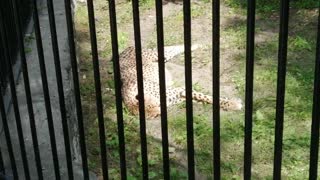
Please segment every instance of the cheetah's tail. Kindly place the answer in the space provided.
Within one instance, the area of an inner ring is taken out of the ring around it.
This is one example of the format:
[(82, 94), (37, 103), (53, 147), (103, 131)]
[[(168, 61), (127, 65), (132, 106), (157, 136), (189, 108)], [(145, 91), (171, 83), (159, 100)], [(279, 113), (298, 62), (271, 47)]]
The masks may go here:
[[(174, 57), (184, 52), (184, 45), (178, 45), (174, 46), (168, 46), (164, 47), (164, 52), (166, 60), (167, 61), (171, 60)], [(191, 49), (192, 51), (197, 49), (201, 47), (199, 44), (195, 44), (193, 45), (192, 45)]]
[[(239, 99), (230, 99), (221, 97), (220, 100), (220, 108), (225, 111), (241, 110), (243, 105), (242, 106), (242, 101)], [(212, 96), (206, 95), (202, 93), (197, 92), (193, 91), (195, 92), (192, 92), (192, 98), (197, 101), (211, 104), (213, 103), (213, 99)]]
[[(181, 102), (185, 100), (186, 96), (186, 92), (184, 88), (175, 88), (167, 90), (167, 105), (173, 105)], [(220, 108), (225, 111), (228, 111), (241, 110), (243, 105), (242, 106), (242, 101), (239, 99), (234, 99), (222, 98), (221, 96), (220, 101)], [(212, 96), (201, 93), (196, 91), (192, 91), (192, 99), (196, 101), (205, 103), (212, 104), (213, 103), (213, 99)]]

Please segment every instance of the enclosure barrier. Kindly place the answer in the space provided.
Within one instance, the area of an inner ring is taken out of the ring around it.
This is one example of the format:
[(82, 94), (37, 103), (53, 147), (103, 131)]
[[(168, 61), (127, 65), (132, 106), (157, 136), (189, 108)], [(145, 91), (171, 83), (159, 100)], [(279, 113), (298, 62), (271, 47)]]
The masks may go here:
[[(14, 27), (6, 27), (6, 12), (1, 8), (0, 16), (1, 48), (5, 57), (1, 59), (1, 71), (8, 70), (8, 78), (19, 140), (20, 150), (24, 171), (24, 177), (19, 177), (13, 148), (3, 96), (5, 89), (0, 88), (0, 106), (1, 116), (11, 167), (14, 179), (30, 179), (29, 167), (26, 153), (24, 136), (21, 125), (21, 121), (14, 77), (12, 67), (13, 57), (10, 49), (14, 44), (8, 37), (9, 31), (16, 32), (17, 44), (21, 60), (28, 111), (35, 159), (39, 179), (47, 179), (43, 175), (34, 112), (30, 90), (30, 86), (21, 17), (19, 12), (22, 4), (17, 0), (9, 0), (14, 16)], [(282, 146), (283, 132), (284, 108), (287, 55), (289, 8), (289, 0), (281, 0), (278, 64), (278, 70), (275, 137), (274, 150), (274, 164), (273, 175), (274, 179), (281, 179)], [(244, 150), (244, 179), (251, 179), (252, 153), (253, 75), (254, 67), (255, 19), (256, 0), (248, 0), (247, 19), (246, 74), (245, 103), (245, 127)], [(212, 21), (213, 35), (212, 40), (213, 52), (212, 56), (213, 72), (213, 124), (214, 128), (213, 135), (213, 179), (221, 179), (220, 164), (220, 110), (219, 103), (220, 81), (219, 77), (220, 61), (220, 0), (212, 0)], [(190, 0), (183, 0), (184, 30), (185, 65), (187, 132), (188, 179), (195, 179), (195, 170), (193, 126), (192, 83), (191, 28), (191, 15)], [(156, 16), (159, 77), (160, 83), (161, 121), (163, 168), (164, 179), (170, 179), (168, 132), (167, 116), (164, 49), (163, 17), (162, 0), (156, 0)], [(121, 90), (118, 41), (115, 4), (115, 0), (109, 0), (109, 10), (112, 44), (113, 65), (115, 86), (120, 161), (121, 179), (127, 179), (127, 170), (125, 149), (124, 126)], [(108, 173), (106, 139), (99, 67), (99, 57), (98, 53), (93, 0), (87, 0), (91, 44), (92, 60), (94, 71), (95, 90), (100, 142), (103, 179), (109, 179)], [(143, 179), (148, 179), (148, 164), (145, 108), (144, 100), (143, 77), (139, 9), (139, 0), (133, 0), (132, 5), (137, 69), (137, 73), (141, 144), (142, 170)], [(78, 129), (84, 179), (89, 179), (89, 174), (87, 158), (81, 100), (73, 25), (72, 8), (70, 0), (65, 0), (65, 7), (72, 72)], [(68, 179), (74, 179), (74, 176), (66, 112), (65, 98), (60, 67), (60, 61), (54, 12), (54, 5), (52, 0), (47, 0), (51, 37), (55, 66), (65, 149), (68, 175)], [(50, 99), (43, 47), (36, 0), (32, 0), (32, 5), (34, 25), (45, 103), (55, 175), (55, 179), (61, 179), (51, 104)], [(314, 87), (309, 172), (309, 179), (317, 179), (318, 168), (319, 134), (320, 112), (319, 114), (320, 101), (320, 17), (319, 15)], [(8, 174), (3, 162), (3, 152), (0, 148), (0, 179)], [(6, 86), (2, 80), (2, 86)], [(0, 73), (3, 79), (4, 74)]]
[[(4, 13), (4, 20), (3, 22), (6, 27), (7, 31), (8, 30), (7, 34), (7, 38), (8, 40), (13, 42), (17, 41), (16, 33), (17, 33), (16, 29), (13, 27), (15, 26), (14, 21), (14, 17), (13, 8), (11, 5), (10, 1), (1, 1), (0, 4), (0, 8)], [(19, 13), (21, 16), (21, 23), (25, 28), (20, 29), (24, 32), (26, 32), (26, 31), (28, 27), (26, 26), (30, 19), (32, 10), (29, 5), (31, 1), (29, 0), (24, 0), (20, 2), (22, 6), (21, 7)], [(2, 78), (0, 81), (2, 81), (3, 88), (4, 88), (7, 81), (9, 70), (7, 67), (6, 62), (1, 62), (5, 64), (4, 65), (0, 67), (0, 71)], [(18, 48), (17, 49), (18, 44), (16, 43), (12, 43), (8, 44), (9, 48), (9, 52), (12, 57), (13, 55), (12, 61), (13, 65), (17, 60), (16, 56)], [(0, 48), (0, 58), (4, 60), (5, 56), (4, 48)], [(2, 42), (1, 38), (0, 39)]]

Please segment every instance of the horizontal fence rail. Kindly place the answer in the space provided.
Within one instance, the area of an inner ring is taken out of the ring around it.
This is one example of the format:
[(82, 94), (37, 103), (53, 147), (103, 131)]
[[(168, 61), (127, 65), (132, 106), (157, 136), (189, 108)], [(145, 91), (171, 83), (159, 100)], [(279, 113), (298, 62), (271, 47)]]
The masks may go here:
[[(72, 85), (72, 97), (74, 101), (74, 112), (68, 109), (68, 103), (63, 74), (62, 56), (59, 50), (63, 46), (59, 42), (59, 29), (56, 22), (57, 13), (55, 9), (56, 1), (46, 0), (51, 52), (54, 65), (54, 76), (57, 93), (58, 110), (54, 109), (55, 96), (50, 88), (51, 77), (48, 72), (48, 63), (51, 59), (45, 55), (47, 46), (44, 44), (40, 8), (37, 0), (8, 0), (0, 3), (0, 111), (4, 140), (0, 142), (0, 179), (11, 176), (15, 179), (32, 179), (36, 177), (41, 180), (49, 178), (45, 171), (52, 171), (52, 179), (92, 179), (89, 175), (89, 164), (86, 140), (87, 136), (86, 121), (84, 114), (80, 89), (79, 71), (76, 47), (73, 11), (73, 3), (69, 0), (64, 0), (64, 7), (67, 33), (68, 51), (70, 62), (70, 77)], [(245, 75), (244, 145), (243, 169), (243, 179), (251, 179), (253, 166), (253, 146), (254, 80), (256, 11), (257, 7), (256, 0), (247, 0)], [(280, 0), (280, 20), (278, 53), (275, 128), (273, 163), (273, 179), (281, 179), (283, 148), (284, 119), (288, 48), (290, 4), (290, 0)], [(101, 179), (113, 179), (110, 174), (114, 171), (109, 165), (114, 162), (108, 161), (109, 150), (107, 146), (108, 142), (106, 129), (110, 126), (105, 120), (105, 111), (102, 86), (104, 82), (100, 73), (101, 60), (96, 25), (97, 19), (93, 0), (87, 0), (88, 25), (93, 73), (95, 102), (99, 139), (99, 152), (101, 164)], [(221, 171), (223, 164), (221, 143), (220, 104), (220, 78), (221, 12), (221, 0), (212, 0), (212, 7), (212, 61), (212, 123), (213, 127), (212, 138), (212, 159), (208, 159), (213, 166), (212, 173), (212, 179), (223, 179)], [(116, 0), (108, 0), (109, 22), (111, 38), (112, 58), (112, 68), (114, 75), (115, 99), (117, 135), (117, 145), (119, 157), (119, 179), (129, 179), (130, 167), (128, 152), (129, 148), (126, 144), (131, 139), (125, 139), (126, 132), (121, 77), (120, 49), (116, 5)], [(186, 114), (186, 164), (188, 179), (197, 179), (196, 162), (195, 136), (193, 104), (192, 43), (192, 5), (190, 0), (183, 0), (183, 18), (184, 62)], [(139, 115), (140, 148), (141, 172), (136, 171), (140, 174), (142, 179), (151, 179), (151, 161), (148, 156), (147, 127), (147, 115), (145, 109), (149, 107), (145, 100), (144, 64), (146, 60), (143, 54), (140, 13), (141, 1), (137, 0), (132, 0), (132, 18), (134, 42), (136, 81), (138, 95), (136, 96)], [(173, 179), (169, 151), (168, 113), (167, 88), (165, 66), (165, 48), (164, 13), (162, 0), (155, 0), (155, 16), (157, 41), (156, 47), (160, 97), (159, 99), (161, 134), (161, 150), (163, 179)], [(320, 11), (318, 21), (313, 94), (310, 149), (309, 166), (309, 179), (314, 180), (318, 178), (320, 109)], [(40, 73), (38, 79), (46, 117), (38, 117), (35, 110), (38, 97), (32, 93), (32, 80), (24, 39), (28, 18), (33, 15), (31, 23), (34, 27), (36, 56), (38, 56), (38, 69)], [(39, 131), (46, 131), (48, 135), (49, 150), (50, 157), (46, 157), (45, 161), (52, 161), (52, 169), (45, 169), (42, 153)], [(23, 100), (19, 98), (18, 82), (14, 73), (14, 65), (17, 60), (21, 61), (21, 68), (23, 79)], [(72, 124), (69, 116), (73, 115), (76, 120), (76, 133), (73, 137), (70, 131)], [(48, 129), (37, 129), (39, 119), (47, 123)], [(10, 96), (12, 108), (7, 110), (5, 106), (5, 99)], [(56, 119), (60, 119), (62, 134), (57, 134)], [(27, 114), (23, 115), (20, 106), (22, 102), (26, 104)], [(79, 162), (74, 160), (77, 155), (73, 147), (79, 146)], [(26, 131), (30, 131), (31, 141), (28, 140)], [(80, 165), (81, 175), (74, 169)], [(30, 125), (27, 129), (23, 128), (24, 123)], [(58, 143), (58, 138), (62, 138), (62, 143)], [(33, 151), (28, 153), (29, 145)]]

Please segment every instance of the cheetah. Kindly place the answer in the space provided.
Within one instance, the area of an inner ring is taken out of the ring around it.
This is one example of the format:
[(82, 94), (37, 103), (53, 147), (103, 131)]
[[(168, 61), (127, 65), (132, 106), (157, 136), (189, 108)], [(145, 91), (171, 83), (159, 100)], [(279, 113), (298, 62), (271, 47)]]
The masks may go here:
[[(158, 62), (157, 50), (153, 49), (142, 49), (142, 56), (143, 76), (144, 90), (145, 112), (147, 118), (154, 118), (160, 115), (160, 98), (159, 85)], [(137, 116), (139, 113), (138, 88), (137, 83), (136, 62), (135, 47), (127, 47), (119, 56), (120, 70), (122, 87), (121, 89), (124, 103), (130, 112)], [(181, 87), (176, 88), (172, 87), (172, 78), (169, 71), (165, 68), (166, 78), (166, 85), (167, 83), (166, 93), (167, 107), (174, 105), (181, 102), (185, 100), (185, 89)], [(230, 100), (225, 98), (221, 98), (220, 101), (220, 108), (226, 111), (233, 110), (239, 110), (243, 107), (239, 100)], [(184, 45), (178, 46), (172, 46), (164, 47), (165, 61), (166, 62), (171, 59), (175, 56), (179, 54), (184, 52)], [(193, 100), (206, 103), (212, 104), (212, 96), (206, 95), (202, 93), (194, 91), (193, 90), (192, 95)], [(192, 50), (196, 49), (200, 46), (196, 45), (192, 45)]]

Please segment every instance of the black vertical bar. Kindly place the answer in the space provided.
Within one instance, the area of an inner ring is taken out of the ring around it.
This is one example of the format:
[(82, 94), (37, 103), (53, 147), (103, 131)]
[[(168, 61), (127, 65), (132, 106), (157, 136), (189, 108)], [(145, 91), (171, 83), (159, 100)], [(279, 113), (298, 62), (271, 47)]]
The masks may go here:
[(99, 69), (99, 61), (97, 45), (96, 31), (95, 24), (94, 10), (93, 1), (91, 0), (87, 0), (88, 9), (89, 21), (90, 34), (91, 42), (92, 58), (93, 62), (94, 74), (95, 85), (96, 97), (96, 101), (97, 111), (99, 126), (100, 144), (101, 152), (101, 158), (103, 177), (104, 179), (108, 179), (108, 167), (106, 153), (107, 153), (106, 148), (105, 128), (103, 114), (103, 108), (101, 90), (100, 72)]
[(281, 179), (281, 173), (282, 151), (283, 129), (284, 110), (285, 90), (286, 69), (287, 59), (287, 51), (288, 31), (289, 9), (289, 0), (281, 0), (280, 24), (279, 41), (278, 64), (278, 68), (277, 91), (276, 114), (275, 136), (274, 161), (274, 169), (273, 173), (274, 179)]
[(133, 0), (132, 4), (133, 10), (134, 35), (135, 39), (135, 43), (136, 63), (137, 78), (138, 84), (138, 89), (139, 109), (140, 125), (141, 147), (142, 165), (143, 175), (143, 179), (148, 179), (148, 162), (147, 149), (146, 128), (145, 108), (144, 97), (143, 76), (142, 60), (141, 37), (140, 25), (139, 10), (139, 0)]
[(52, 0), (47, 0), (48, 11), (50, 27), (51, 37), (54, 59), (57, 85), (58, 89), (59, 103), (60, 107), (61, 117), (63, 132), (64, 141), (66, 157), (67, 166), (69, 179), (72, 180), (74, 179), (73, 173), (72, 160), (69, 135), (68, 128), (68, 122), (66, 114), (66, 109), (64, 97), (63, 83), (61, 69), (58, 44), (57, 33), (56, 28), (54, 11), (53, 2)]
[(14, 0), (13, 2), (15, 21), (15, 23), (17, 31), (18, 45), (19, 43), (20, 56), (22, 64), (23, 75), (25, 88), (27, 103), (30, 122), (32, 140), (33, 142), (33, 146), (34, 150), (37, 169), (37, 171), (39, 179), (43, 179), (43, 177), (41, 161), (38, 144), (38, 140), (37, 135), (36, 126), (33, 109), (30, 87), (30, 83), (28, 75), (28, 71), (27, 66), (25, 53), (24, 46), (23, 37), (21, 28), (21, 24), (18, 12), (19, 12), (19, 7), (16, 0)]
[(311, 133), (310, 154), (310, 160), (309, 175), (309, 179), (311, 180), (315, 180), (317, 179), (318, 169), (319, 147), (319, 135), (320, 115), (319, 111), (320, 107), (320, 12), (319, 10), (318, 25), (318, 29), (316, 55), (315, 75), (314, 86), (313, 104), (312, 121)]
[(220, 97), (220, 78), (219, 80), (220, 74), (220, 0), (213, 0), (213, 13), (212, 11), (213, 17), (212, 21), (213, 27), (213, 34), (212, 38), (213, 48), (212, 66), (213, 70), (213, 144), (214, 142), (213, 149), (213, 154), (214, 154), (213, 158), (214, 170), (213, 175), (214, 173), (214, 179), (221, 179), (221, 175), (220, 164), (221, 160), (220, 151), (220, 105), (219, 101)]
[[(6, 111), (5, 109), (3, 97), (2, 88), (0, 88), (0, 110), (3, 127), (3, 130), (5, 135), (8, 152), (12, 170), (14, 178), (17, 179), (18, 179), (17, 169), (13, 151), (12, 145), (8, 123), (6, 115)], [(2, 31), (4, 32), (4, 28), (3, 30), (0, 31), (1, 32), (0, 34), (2, 46), (6, 44), (5, 39), (3, 39)], [(1, 22), (3, 22), (3, 19), (1, 11), (0, 13), (0, 29), (2, 29), (3, 25)], [(1, 83), (6, 83), (4, 82), (0, 82), (0, 87), (7, 87)], [(2, 76), (2, 74), (0, 74), (0, 79), (4, 79)], [(2, 66), (0, 63), (0, 68), (1, 70)]]
[[(18, 176), (16, 164), (14, 155), (13, 150), (10, 134), (9, 130), (8, 123), (5, 111), (4, 103), (3, 98), (2, 88), (0, 88), (0, 109), (2, 122), (7, 145), (9, 156), (11, 167), (13, 173), (14, 179), (18, 179)], [(2, 18), (1, 19), (2, 21)]]
[(19, 108), (18, 100), (16, 92), (15, 82), (12, 67), (12, 60), (10, 56), (10, 52), (8, 44), (7, 33), (5, 29), (5, 27), (2, 20), (3, 20), (3, 14), (1, 14), (1, 20), (0, 29), (2, 38), (2, 47), (4, 48), (5, 60), (7, 61), (7, 65), (9, 76), (10, 89), (15, 118), (16, 120), (16, 125), (18, 136), (20, 147), (21, 154), (24, 171), (25, 175), (25, 179), (30, 179), (30, 175), (26, 151), (22, 126)]
[(110, 26), (112, 42), (113, 65), (114, 73), (114, 80), (116, 92), (116, 97), (117, 119), (118, 129), (119, 145), (120, 163), (121, 175), (121, 179), (127, 179), (126, 163), (125, 148), (124, 126), (123, 117), (122, 102), (121, 83), (120, 72), (119, 57), (118, 42), (117, 25), (116, 14), (115, 5), (115, 1), (113, 0), (109, 0)]
[(40, 70), (42, 82), (43, 94), (44, 94), (45, 106), (47, 116), (47, 120), (49, 131), (50, 140), (53, 159), (54, 168), (56, 179), (60, 179), (59, 161), (58, 156), (56, 142), (54, 127), (52, 111), (48, 86), (48, 82), (46, 72), (46, 68), (44, 56), (44, 49), (43, 49), (41, 33), (39, 20), (37, 6), (37, 1), (33, 0), (33, 18), (35, 31), (37, 47), (39, 63), (40, 65)]
[[(3, 159), (1, 148), (0, 149), (0, 173), (3, 173), (4, 175), (5, 171)], [(1, 94), (1, 96), (2, 96), (2, 95)]]
[(195, 179), (195, 175), (194, 154), (194, 144), (193, 123), (193, 112), (192, 91), (192, 67), (191, 46), (191, 5), (190, 0), (184, 0), (183, 6), (184, 22), (184, 37), (185, 59), (185, 77), (186, 99), (186, 114), (187, 118), (186, 122), (187, 128), (187, 138), (188, 160), (188, 178), (191, 179)]
[(21, 25), (21, 21), (19, 15), (20, 9), (18, 4), (16, 0), (14, 0), (13, 3), (14, 14), (15, 24), (17, 32), (17, 36), (20, 53), (21, 63), (22, 63), (22, 67), (24, 82), (26, 97), (30, 123), (31, 130), (31, 134), (32, 138), (34, 151), (37, 170), (38, 176), (39, 179), (43, 179), (42, 167), (39, 149), (37, 134), (36, 126), (33, 108), (32, 100), (31, 95), (30, 84), (26, 59), (24, 44), (23, 39), (24, 41)]
[(165, 67), (164, 46), (164, 42), (163, 21), (163, 17), (162, 0), (156, 0), (156, 11), (157, 33), (157, 37), (158, 57), (159, 73), (160, 91), (160, 95), (161, 117), (161, 123), (162, 135), (163, 161), (163, 165), (164, 179), (170, 179), (170, 170), (169, 153), (168, 132), (167, 111), (166, 96)]
[(65, 4), (66, 18), (68, 33), (68, 38), (70, 55), (72, 71), (73, 82), (75, 99), (77, 116), (78, 124), (79, 137), (81, 154), (83, 171), (84, 179), (89, 179), (89, 174), (87, 158), (86, 149), (85, 137), (83, 121), (82, 107), (81, 102), (81, 98), (79, 84), (77, 61), (75, 48), (74, 35), (73, 24), (72, 13), (71, 4), (70, 0), (64, 0)]
[(251, 178), (251, 168), (252, 148), (252, 117), (253, 95), (253, 85), (254, 63), (254, 52), (255, 30), (255, 7), (256, 1), (254, 0), (248, 0), (247, 21), (247, 43), (246, 52), (246, 80), (245, 103), (245, 136), (244, 159), (244, 179), (250, 180)]

